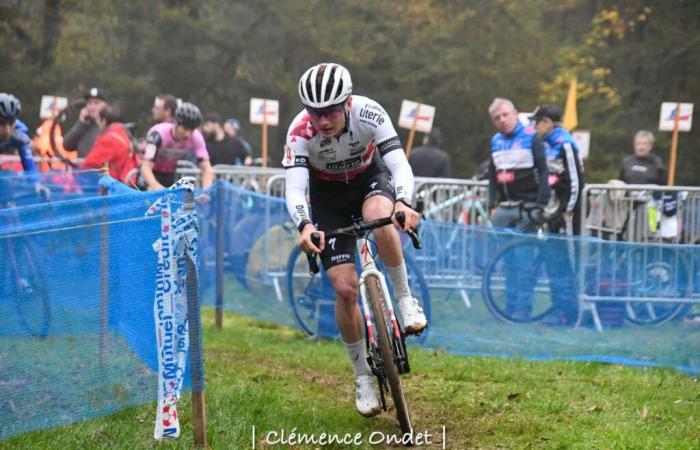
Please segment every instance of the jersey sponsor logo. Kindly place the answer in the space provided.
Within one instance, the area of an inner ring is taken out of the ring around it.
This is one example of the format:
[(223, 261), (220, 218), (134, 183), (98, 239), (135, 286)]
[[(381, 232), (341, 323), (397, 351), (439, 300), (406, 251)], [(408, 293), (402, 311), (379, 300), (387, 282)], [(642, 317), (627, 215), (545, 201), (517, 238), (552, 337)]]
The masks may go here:
[(327, 170), (332, 171), (346, 170), (350, 169), (354, 169), (362, 165), (362, 161), (361, 157), (356, 157), (342, 161), (331, 163), (327, 163), (326, 166)]
[[(379, 150), (381, 155), (383, 156), (387, 153), (393, 150), (401, 148), (401, 142), (398, 136), (395, 136), (379, 144)], [(374, 146), (374, 142), (372, 142), (371, 146)]]
[(332, 141), (331, 139), (327, 138), (323, 138), (320, 143), (320, 147), (325, 147), (331, 145)]
[(500, 184), (504, 184), (513, 183), (515, 180), (515, 172), (511, 171), (501, 171), (503, 172), (498, 172), (496, 175), (496, 181)]
[(306, 213), (304, 205), (297, 205), (295, 206), (297, 221), (300, 222), (304, 220), (308, 220), (308, 217)]
[(337, 263), (342, 263), (348, 261), (350, 261), (351, 257), (351, 255), (347, 253), (342, 253), (340, 254), (331, 256), (331, 261)]
[[(374, 123), (377, 125), (382, 125), (385, 120), (382, 112), (376, 108), (369, 108), (365, 105), (360, 111), (359, 115), (360, 119), (366, 119), (362, 122), (370, 123)], [(371, 111), (370, 109), (375, 109), (375, 111)]]
[(333, 250), (335, 251), (335, 246), (337, 238), (333, 237), (334, 238), (330, 238), (328, 242), (332, 249)]
[(378, 183), (379, 182), (375, 181), (371, 183), (370, 186), (371, 189), (374, 189)]
[(633, 165), (629, 168), (633, 171), (646, 173), (648, 170), (649, 169), (645, 166), (641, 165)]
[(336, 149), (332, 147), (324, 149), (323, 149), (318, 152), (318, 159), (322, 161), (327, 162), (334, 161), (336, 158)]

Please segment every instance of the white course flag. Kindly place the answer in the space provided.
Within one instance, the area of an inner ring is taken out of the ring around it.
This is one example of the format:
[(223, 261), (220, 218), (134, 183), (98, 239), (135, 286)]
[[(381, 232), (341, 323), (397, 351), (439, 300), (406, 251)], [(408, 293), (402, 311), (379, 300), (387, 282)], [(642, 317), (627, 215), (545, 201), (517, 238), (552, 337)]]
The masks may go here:
[[(662, 102), (659, 125), (659, 131), (673, 131), (676, 114), (677, 102)], [(686, 132), (691, 130), (693, 109), (693, 103), (680, 103), (680, 112), (678, 122), (678, 130)]]
[(279, 122), (279, 102), (276, 100), (255, 98), (251, 98), (250, 103), (250, 120), (251, 124), (263, 124), (266, 116), (266, 124), (272, 126), (277, 126)]
[(415, 127), (416, 131), (427, 133), (431, 131), (436, 108), (430, 105), (422, 104), (408, 100), (403, 100), (400, 113), (398, 124), (401, 128), (412, 129), (415, 122)]
[(40, 109), (40, 119), (46, 119), (53, 118), (57, 112), (66, 108), (68, 104), (68, 99), (65, 97), (52, 96), (48, 95), (43, 95), (42, 97)]
[[(177, 409), (177, 404), (182, 390), (189, 346), (189, 331), (187, 317), (186, 274), (186, 259), (188, 255), (193, 261), (197, 261), (197, 245), (198, 227), (195, 212), (185, 212), (174, 193), (170, 191), (154, 203), (147, 212), (146, 217), (160, 213), (161, 223), (161, 236), (153, 245), (153, 249), (158, 255), (154, 309), (158, 366), (158, 397), (154, 438), (159, 440), (165, 438), (177, 438), (180, 434), (180, 427)], [(184, 188), (194, 192), (194, 177), (185, 177), (172, 186), (171, 190)]]

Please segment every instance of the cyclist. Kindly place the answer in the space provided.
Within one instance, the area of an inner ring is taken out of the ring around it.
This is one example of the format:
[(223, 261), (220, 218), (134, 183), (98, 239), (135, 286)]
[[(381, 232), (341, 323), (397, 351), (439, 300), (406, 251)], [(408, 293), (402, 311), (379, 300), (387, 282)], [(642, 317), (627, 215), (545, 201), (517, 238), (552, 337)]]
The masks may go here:
[(22, 167), (27, 172), (31, 172), (35, 171), (35, 167), (31, 150), (31, 140), (28, 134), (28, 127), (18, 118), (21, 113), (21, 104), (19, 100), (11, 94), (5, 93), (0, 93), (0, 155), (18, 153)]
[[(352, 83), (349, 71), (343, 66), (332, 63), (322, 63), (308, 69), (300, 78), (298, 90), (304, 108), (293, 120), (288, 131), (282, 164), (286, 169), (286, 201), (289, 212), (300, 232), (299, 246), (306, 252), (320, 253), (322, 261), (336, 293), (336, 321), (354, 369), (356, 378), (356, 406), (360, 414), (369, 417), (379, 413), (380, 407), (373, 385), (372, 374), (367, 362), (362, 332), (363, 324), (357, 301), (359, 288), (354, 262), (356, 244), (354, 237), (337, 236), (325, 241), (323, 231), (344, 226), (355, 220), (376, 220), (402, 210), (407, 217), (402, 230), (418, 226), (419, 216), (411, 207), (414, 181), (412, 172), (397, 134), (388, 115), (380, 105), (369, 98), (352, 94)], [(380, 257), (386, 266), (407, 334), (419, 334), (427, 325), (424, 313), (409, 289), (399, 234), (389, 225), (373, 231)], [(311, 208), (316, 226), (312, 225), (305, 194), (308, 182)], [(313, 245), (311, 234), (318, 229), (321, 235), (320, 246)]]
[(183, 102), (175, 111), (175, 123), (165, 122), (153, 126), (148, 133), (146, 147), (141, 166), (141, 175), (149, 190), (159, 190), (171, 185), (175, 182), (175, 173), (178, 161), (182, 159), (196, 159), (202, 172), (202, 186), (205, 190), (211, 185), (213, 177), (209, 156), (203, 136), (197, 128), (202, 122), (202, 114), (197, 106), (188, 102)]

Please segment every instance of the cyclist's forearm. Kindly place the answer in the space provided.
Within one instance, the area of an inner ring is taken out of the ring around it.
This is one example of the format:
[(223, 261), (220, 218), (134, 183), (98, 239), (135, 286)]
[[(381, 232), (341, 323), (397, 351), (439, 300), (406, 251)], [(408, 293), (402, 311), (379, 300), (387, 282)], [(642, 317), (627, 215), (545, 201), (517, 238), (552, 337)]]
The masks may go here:
[(202, 189), (206, 189), (210, 187), (213, 181), (213, 176), (212, 167), (209, 161), (200, 161), (200, 167), (202, 174)]
[(288, 211), (298, 229), (303, 222), (310, 222), (310, 217), (306, 200), (306, 189), (309, 177), (309, 172), (307, 168), (299, 167), (292, 167), (285, 170), (285, 198)]
[(403, 200), (408, 204), (412, 204), (414, 185), (414, 178), (412, 170), (403, 150), (399, 149), (388, 152), (382, 157), (391, 173), (395, 188), (397, 200)]
[(149, 188), (156, 189), (163, 187), (156, 179), (153, 170), (153, 163), (149, 161), (143, 161), (141, 167), (141, 175)]

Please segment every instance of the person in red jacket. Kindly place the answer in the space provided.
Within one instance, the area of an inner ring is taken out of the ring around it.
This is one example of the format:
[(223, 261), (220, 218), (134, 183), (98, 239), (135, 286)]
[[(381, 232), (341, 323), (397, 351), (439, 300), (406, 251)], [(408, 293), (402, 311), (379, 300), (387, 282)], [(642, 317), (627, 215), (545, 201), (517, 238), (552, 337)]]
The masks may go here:
[(131, 141), (124, 126), (121, 122), (121, 112), (117, 107), (107, 105), (100, 110), (97, 120), (100, 132), (91, 150), (80, 167), (85, 168), (100, 168), (104, 163), (108, 163), (110, 176), (122, 182), (126, 182), (127, 175), (138, 166), (132, 147)]

